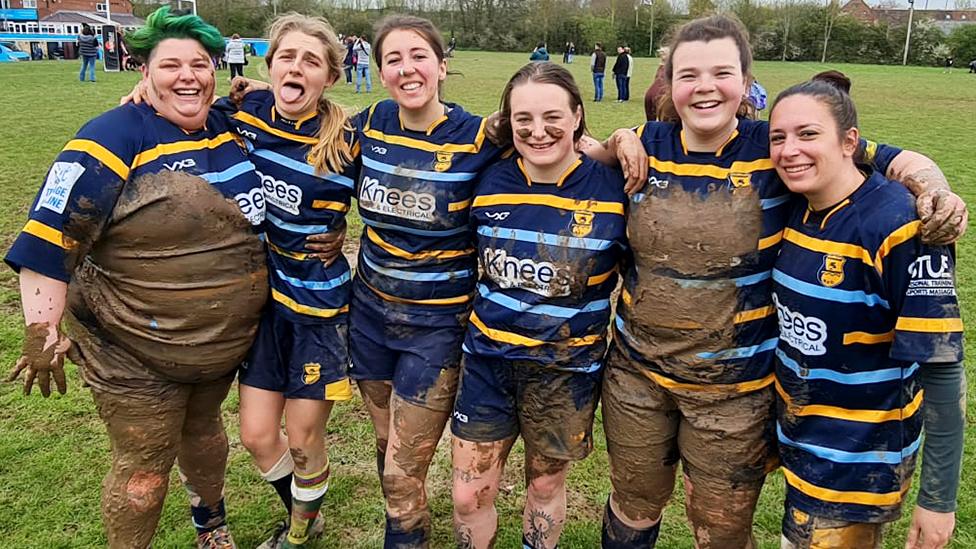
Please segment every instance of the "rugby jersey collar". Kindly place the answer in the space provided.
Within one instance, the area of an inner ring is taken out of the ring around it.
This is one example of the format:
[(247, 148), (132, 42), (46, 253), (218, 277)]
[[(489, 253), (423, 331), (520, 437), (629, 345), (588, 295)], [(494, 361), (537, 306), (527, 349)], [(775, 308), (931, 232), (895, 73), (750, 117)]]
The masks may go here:
[(828, 221), (838, 212), (854, 204), (885, 182), (885, 178), (877, 172), (872, 172), (852, 193), (839, 202), (829, 207), (818, 211), (813, 209), (808, 202), (807, 207), (802, 220), (803, 224), (814, 223), (819, 224), (819, 230), (825, 230)]
[(300, 131), (302, 124), (316, 117), (318, 114), (317, 110), (313, 110), (310, 114), (304, 116), (296, 120), (289, 119), (277, 112), (273, 102), (270, 109), (270, 119), (272, 123), (279, 123), (286, 126), (296, 131)]
[[(555, 183), (558, 188), (583, 164), (582, 158), (577, 157), (575, 161), (562, 173)], [(532, 187), (532, 180), (524, 165), (522, 157), (517, 157), (516, 163), (520, 171), (524, 177), (528, 186)]]
[[(728, 146), (739, 136), (738, 126), (715, 152), (715, 157), (720, 157)], [(680, 144), (684, 155), (688, 157), (689, 153), (686, 140), (684, 128), (682, 126), (679, 134)], [(738, 121), (739, 124), (743, 123), (741, 118)]]
[[(428, 137), (441, 125), (450, 119), (452, 114), (458, 107), (454, 104), (446, 103), (442, 102), (444, 113), (430, 124), (423, 132)], [(401, 131), (418, 131), (416, 130), (411, 130), (405, 127), (398, 104), (397, 106), (397, 117)]]

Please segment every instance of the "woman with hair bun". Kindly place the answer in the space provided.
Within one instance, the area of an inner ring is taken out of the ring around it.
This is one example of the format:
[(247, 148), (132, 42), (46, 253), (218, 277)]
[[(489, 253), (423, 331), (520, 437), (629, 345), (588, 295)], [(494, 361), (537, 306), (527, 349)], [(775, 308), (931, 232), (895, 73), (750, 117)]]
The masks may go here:
[(778, 95), (770, 114), (770, 154), (777, 172), (789, 190), (802, 195), (789, 210), (785, 239), (773, 271), (773, 300), (779, 319), (780, 335), (776, 350), (777, 434), (786, 490), (782, 546), (786, 548), (860, 549), (881, 548), (884, 527), (900, 516), (925, 430), (920, 488), (905, 548), (945, 548), (953, 531), (961, 465), (966, 400), (961, 321), (954, 274), (955, 255), (949, 247), (923, 244), (914, 198), (906, 188), (856, 163), (859, 134), (856, 110), (841, 77), (797, 84)]

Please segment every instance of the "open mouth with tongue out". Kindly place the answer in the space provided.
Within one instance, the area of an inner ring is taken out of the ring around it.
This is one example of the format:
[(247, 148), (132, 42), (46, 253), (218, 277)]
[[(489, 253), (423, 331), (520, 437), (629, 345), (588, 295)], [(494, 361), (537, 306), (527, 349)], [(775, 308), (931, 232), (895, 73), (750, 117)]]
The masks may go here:
[(287, 103), (295, 103), (303, 99), (305, 92), (305, 88), (299, 84), (292, 82), (283, 83), (279, 92), (280, 98)]

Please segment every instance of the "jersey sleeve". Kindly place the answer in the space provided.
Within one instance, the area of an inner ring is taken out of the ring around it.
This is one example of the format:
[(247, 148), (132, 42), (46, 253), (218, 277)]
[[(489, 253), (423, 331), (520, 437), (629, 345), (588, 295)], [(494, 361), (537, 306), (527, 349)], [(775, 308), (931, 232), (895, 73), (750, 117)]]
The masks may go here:
[(858, 149), (855, 154), (855, 163), (869, 166), (881, 174), (885, 175), (891, 163), (902, 151), (900, 148), (889, 145), (876, 143), (876, 142), (861, 138)]
[(129, 173), (131, 164), (141, 141), (142, 125), (134, 114), (134, 107), (126, 106), (110, 111), (89, 122), (64, 147), (50, 168), (40, 189), (28, 212), (28, 220), (5, 257), (5, 261), (16, 271), (25, 268), (55, 279), (67, 282), (78, 260), (97, 239), (110, 215)]
[(919, 236), (919, 221), (909, 222), (892, 232), (884, 241), (878, 251), (884, 284), (889, 293), (891, 310), (898, 315), (890, 354), (892, 359), (918, 363), (957, 362), (963, 359), (963, 328), (955, 283), (954, 265), (955, 258), (951, 248), (924, 245)]

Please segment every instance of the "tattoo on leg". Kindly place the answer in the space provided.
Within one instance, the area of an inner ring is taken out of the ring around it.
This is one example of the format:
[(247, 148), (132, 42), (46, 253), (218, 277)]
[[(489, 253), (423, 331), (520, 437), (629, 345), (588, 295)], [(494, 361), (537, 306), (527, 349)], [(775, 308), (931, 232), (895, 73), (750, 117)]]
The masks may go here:
[(455, 528), (455, 536), (457, 544), (457, 549), (474, 549), (475, 547), (472, 537), (472, 534), (470, 528), (463, 526), (459, 526)]
[(555, 525), (553, 517), (541, 509), (532, 509), (529, 513), (529, 532), (525, 533), (526, 539), (534, 548), (541, 549), (546, 547), (545, 542), (549, 535)]

